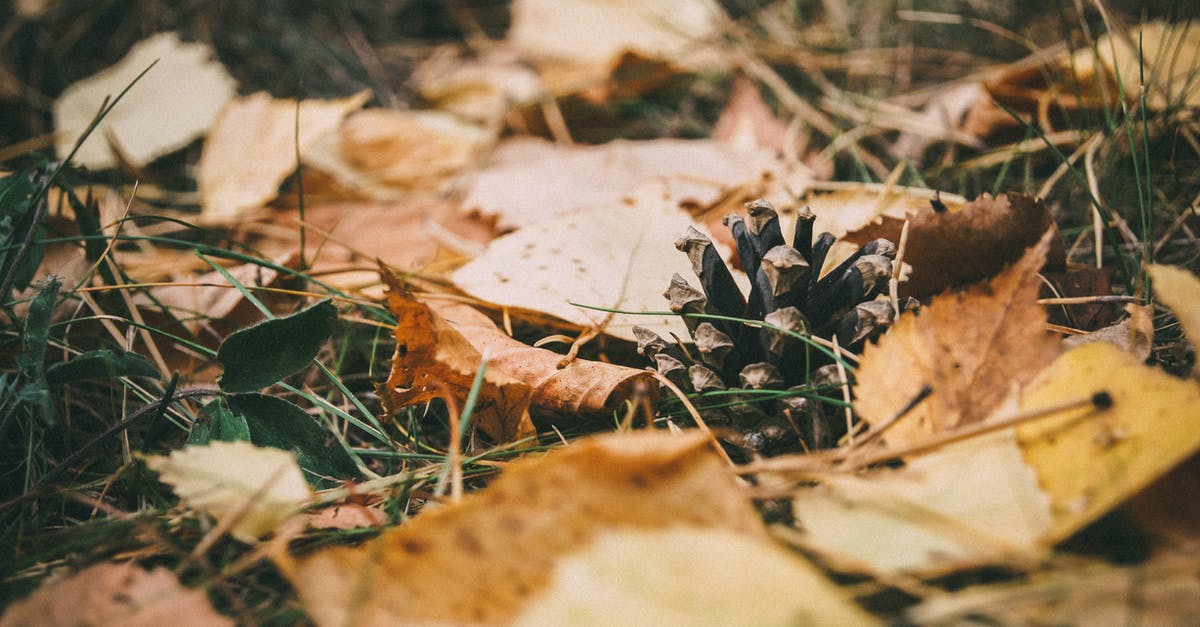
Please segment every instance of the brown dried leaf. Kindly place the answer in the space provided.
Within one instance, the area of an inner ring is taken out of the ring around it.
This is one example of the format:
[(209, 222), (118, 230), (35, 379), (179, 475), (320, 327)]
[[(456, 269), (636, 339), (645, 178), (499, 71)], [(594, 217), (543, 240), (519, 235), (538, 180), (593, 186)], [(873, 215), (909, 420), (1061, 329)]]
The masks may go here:
[(315, 141), (303, 159), (306, 164), (332, 175), (342, 187), (356, 194), (378, 199), (401, 198), (416, 193), (432, 194), (444, 191), (451, 179), (473, 162), (476, 156), (492, 139), (491, 134), (479, 127), (461, 121), (451, 115), (435, 111), (409, 111), (370, 109), (351, 114), (336, 131), (328, 133)]
[[(389, 376), (379, 391), (386, 410), (390, 413), (398, 408), (439, 398), (444, 394), (460, 399), (467, 398), (483, 357), (460, 332), (427, 305), (413, 297), (404, 287), (401, 281), (385, 268), (379, 273), (389, 287), (387, 294), (388, 308), (397, 319), (395, 334), (397, 346)], [(497, 442), (510, 442), (535, 435), (536, 431), (528, 413), (532, 390), (529, 385), (497, 369), (488, 367), (472, 421), (481, 431)]]
[[(612, 532), (664, 530), (681, 527), (726, 531), (757, 542), (767, 538), (760, 519), (728, 467), (711, 449), (704, 436), (648, 432), (615, 434), (582, 440), (540, 459), (530, 459), (511, 464), (493, 484), (453, 505), (425, 511), (408, 523), (358, 548), (333, 547), (299, 558), (276, 556), (284, 572), (295, 586), (310, 615), (321, 625), (383, 625), (425, 623), (509, 623), (524, 609), (533, 609), (543, 590), (552, 583), (557, 565)], [(839, 605), (857, 618), (865, 617), (820, 576), (811, 576), (815, 596), (836, 597)], [(649, 604), (658, 586), (642, 586), (637, 599)], [(690, 551), (697, 565), (708, 559), (705, 553)], [(687, 577), (690, 567), (685, 563), (676, 576)], [(601, 595), (624, 586), (615, 581)], [(693, 617), (704, 610), (692, 607)]]
[(28, 597), (11, 605), (0, 618), (0, 627), (22, 627), (32, 625), (121, 625), (133, 627), (154, 627), (167, 624), (178, 627), (200, 627), (234, 625), (232, 620), (217, 613), (210, 604), (203, 590), (184, 588), (169, 570), (159, 567), (147, 572), (133, 563), (100, 563), (64, 578), (49, 580)]
[[(903, 262), (913, 268), (907, 282), (901, 284), (901, 293), (920, 297), (935, 294), (949, 288), (968, 284), (996, 275), (1005, 265), (1016, 261), (1027, 247), (1033, 246), (1054, 223), (1043, 201), (1028, 195), (1009, 193), (994, 198), (987, 193), (968, 203), (959, 211), (935, 212), (928, 203), (908, 213), (910, 229)], [(898, 243), (904, 222), (904, 216), (883, 215), (881, 221), (848, 234), (846, 240), (860, 245), (877, 238), (886, 238)], [(1061, 242), (1055, 237), (1051, 242), (1046, 265), (1050, 269), (1063, 267), (1065, 256)]]
[(1045, 259), (1055, 232), (1049, 231), (1015, 264), (988, 283), (938, 297), (918, 315), (906, 314), (876, 345), (866, 347), (856, 374), (855, 409), (871, 426), (880, 425), (917, 395), (926, 384), (933, 387), (932, 396), (903, 417), (883, 435), (892, 447), (904, 447), (934, 434), (984, 420), (1006, 399), (1054, 359), (1059, 352), (1060, 340), (1045, 331), (1046, 311), (1035, 302), (1040, 284), (1037, 274)]
[(205, 141), (196, 179), (202, 198), (201, 220), (207, 223), (232, 224), (247, 212), (260, 207), (275, 197), (281, 183), (295, 170), (297, 143), (302, 157), (316, 140), (337, 126), (345, 115), (363, 105), (371, 97), (367, 91), (343, 99), (326, 101), (306, 100), (300, 103), (298, 137), (296, 100), (273, 99), (264, 91), (232, 102), (224, 108)]
[(482, 354), (487, 355), (489, 365), (512, 376), (533, 388), (531, 403), (534, 407), (559, 412), (598, 414), (610, 414), (638, 391), (653, 403), (657, 394), (657, 383), (653, 376), (643, 370), (612, 364), (576, 358), (560, 368), (563, 356), (555, 352), (526, 345), (503, 333), (489, 318), (472, 307), (453, 301), (431, 299), (428, 306), (459, 332)]

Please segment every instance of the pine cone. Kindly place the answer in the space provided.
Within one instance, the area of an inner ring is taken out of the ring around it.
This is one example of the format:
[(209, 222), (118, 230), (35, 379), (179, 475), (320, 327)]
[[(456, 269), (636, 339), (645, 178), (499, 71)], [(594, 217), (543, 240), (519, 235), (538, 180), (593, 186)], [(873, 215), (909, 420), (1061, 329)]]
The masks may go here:
[[(731, 425), (740, 436), (736, 444), (758, 454), (793, 449), (801, 438), (809, 449), (833, 446), (845, 429), (845, 420), (825, 420), (828, 408), (814, 398), (820, 379), (827, 379), (833, 361), (800, 338), (812, 335), (827, 338), (837, 336), (840, 345), (854, 352), (891, 325), (894, 312), (890, 301), (875, 298), (887, 292), (896, 246), (885, 238), (870, 242), (822, 277), (821, 270), (836, 239), (830, 232), (813, 237), (814, 216), (806, 206), (798, 215), (792, 246), (786, 244), (775, 208), (764, 199), (746, 203), (747, 219), (732, 213), (723, 219), (733, 236), (742, 268), (751, 279), (751, 292), (744, 296), (710, 239), (693, 227), (674, 245), (689, 256), (701, 287), (699, 291), (678, 275), (673, 276), (665, 293), (672, 311), (682, 316), (695, 345), (693, 352), (642, 327), (634, 327), (640, 351), (654, 362), (657, 370), (685, 390), (700, 393), (718, 390), (790, 390), (765, 403), (750, 395), (721, 396), (721, 404), (707, 403), (708, 418)], [(761, 321), (766, 325), (750, 325), (745, 321)]]

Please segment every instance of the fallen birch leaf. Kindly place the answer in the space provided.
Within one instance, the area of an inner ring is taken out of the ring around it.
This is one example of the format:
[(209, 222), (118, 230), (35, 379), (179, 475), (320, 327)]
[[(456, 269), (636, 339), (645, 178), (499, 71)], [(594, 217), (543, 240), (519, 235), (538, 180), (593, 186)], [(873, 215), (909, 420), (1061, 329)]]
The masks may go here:
[(660, 530), (607, 532), (599, 535), (592, 546), (564, 557), (557, 566), (550, 587), (526, 605), (527, 609), (513, 624), (529, 626), (688, 625), (694, 626), (757, 625), (875, 625), (880, 621), (855, 606), (816, 569), (775, 544), (725, 530), (675, 527)]
[(173, 452), (168, 456), (150, 456), (145, 458), (147, 466), (159, 474), (161, 481), (170, 485), (188, 507), (211, 515), (223, 524), (232, 520), (231, 536), (250, 544), (275, 530), (279, 524), (296, 513), (307, 504), (312, 495), (293, 453), (276, 449), (257, 447), (245, 441), (222, 442), (216, 441), (206, 446), (190, 446)]
[(603, 145), (563, 147), (543, 140), (520, 138), (505, 141), (490, 155), (490, 162), (475, 178), (463, 206), (464, 212), (497, 217), (498, 227), (505, 230), (520, 228), (585, 207), (608, 206), (618, 203), (653, 179), (660, 179), (675, 203), (692, 207), (708, 207), (731, 189), (760, 179), (778, 167), (770, 150), (739, 151), (719, 141), (662, 139), (645, 141), (615, 141)]
[[(1196, 350), (1200, 352), (1200, 280), (1189, 272), (1179, 267), (1154, 264), (1149, 267), (1148, 271), (1153, 282), (1155, 297), (1172, 310), (1180, 322), (1185, 336)], [(1196, 361), (1192, 373), (1193, 378), (1200, 378), (1200, 360)]]
[[(1094, 342), (1064, 353), (1026, 386), (1019, 400), (1019, 411), (1028, 412), (1075, 403), (1076, 408), (1060, 410), (993, 434), (976, 436), (906, 460), (905, 468), (857, 476), (834, 475), (821, 478), (821, 485), (801, 492), (794, 501), (796, 520), (804, 532), (800, 543), (841, 570), (886, 575), (939, 575), (971, 566), (1029, 564), (1043, 557), (1051, 547), (1111, 510), (1200, 449), (1200, 384), (1172, 377), (1107, 342)], [(1111, 408), (1092, 400), (1103, 391), (1111, 400)]]
[[(737, 486), (736, 478), (703, 436), (647, 431), (596, 437), (576, 442), (545, 457), (512, 463), (488, 488), (466, 496), (460, 503), (424, 511), (407, 523), (361, 546), (327, 548), (301, 557), (275, 556), (282, 570), (294, 585), (311, 617), (320, 625), (381, 625), (427, 623), (508, 623), (530, 610), (554, 580), (556, 566), (587, 549), (603, 534), (624, 531), (660, 531), (679, 526), (722, 531), (756, 542), (766, 542), (765, 530), (752, 505)], [(853, 608), (829, 585), (809, 589), (823, 601), (812, 601), (814, 607), (839, 606), (837, 616), (855, 616)], [(706, 552), (692, 552), (694, 569), (711, 559)], [(627, 592), (629, 585), (613, 582), (605, 595)], [(644, 587), (639, 590), (648, 605), (655, 596), (655, 589)], [(798, 596), (807, 596), (805, 587), (792, 591)], [(758, 596), (745, 599), (758, 604)]]
[(54, 103), (56, 153), (64, 159), (100, 110), (105, 99), (114, 97), (128, 87), (132, 80), (157, 60), (156, 65), (132, 88), (81, 146), (74, 158), (74, 164), (95, 169), (114, 167), (122, 160), (139, 169), (157, 158), (184, 147), (207, 131), (223, 107), (236, 96), (236, 83), (220, 63), (212, 60), (215, 54), (206, 44), (182, 42), (174, 32), (158, 34), (139, 42), (116, 65), (68, 87)]
[(71, 575), (46, 581), (32, 595), (9, 606), (0, 618), (0, 627), (21, 627), (33, 625), (121, 625), (131, 627), (155, 627), (168, 624), (177, 627), (233, 626), (234, 621), (216, 612), (202, 589), (189, 589), (182, 586), (174, 574), (166, 568), (143, 569), (131, 562), (121, 563), (98, 563)]
[[(1025, 249), (1035, 244), (1054, 223), (1045, 205), (1040, 199), (1024, 194), (1009, 193), (995, 197), (985, 194), (956, 210), (937, 212), (927, 202), (901, 216), (881, 215), (880, 220), (848, 234), (846, 240), (862, 245), (879, 237), (898, 243), (906, 217), (911, 222), (903, 262), (912, 268), (905, 283), (901, 283), (901, 293), (920, 297), (935, 294), (949, 288), (965, 285), (994, 276), (1008, 264), (1017, 261)], [(1051, 242), (1046, 264), (1047, 269), (1061, 268), (1065, 262), (1065, 251), (1056, 236)]]
[(689, 259), (674, 248), (673, 243), (693, 223), (687, 213), (678, 207), (679, 197), (663, 182), (656, 181), (639, 189), (635, 197), (627, 202), (573, 211), (550, 219), (539, 221), (491, 242), (485, 253), (456, 271), (451, 278), (459, 288), (477, 298), (499, 305), (538, 311), (584, 327), (600, 326), (608, 334), (633, 341), (632, 326), (641, 325), (665, 336), (672, 332), (686, 338), (688, 331), (678, 316), (621, 314), (582, 308), (577, 305), (637, 312), (666, 312), (667, 308), (663, 295), (673, 271), (685, 276), (692, 274)]
[(823, 477), (819, 486), (798, 492), (793, 508), (803, 547), (818, 554), (839, 570), (886, 576), (905, 574), (929, 576), (992, 564), (1028, 563), (1043, 556), (1039, 540), (1052, 526), (1048, 500), (1039, 487), (1037, 474), (1026, 464), (1011, 429), (1005, 432), (973, 438), (909, 460), (904, 469), (879, 471), (866, 475), (834, 475)]
[[(445, 393), (459, 399), (467, 398), (484, 357), (459, 331), (426, 304), (413, 297), (390, 271), (383, 269), (380, 274), (387, 285), (388, 310), (398, 319), (395, 334), (397, 345), (388, 379), (379, 389), (380, 396), (389, 415), (402, 407), (439, 398)], [(490, 366), (485, 372), (483, 384), (472, 421), (480, 430), (497, 443), (506, 443), (536, 435), (536, 431), (528, 412), (532, 391), (530, 385)]]
[(595, 414), (611, 414), (640, 391), (651, 403), (657, 395), (657, 381), (646, 371), (614, 364), (575, 358), (562, 367), (563, 355), (544, 349), (532, 347), (510, 337), (497, 328), (490, 318), (471, 307), (454, 301), (430, 299), (429, 307), (444, 319), (481, 353), (488, 356), (489, 368), (497, 368), (532, 387), (531, 406), (557, 412)]
[(1096, 342), (1068, 351), (1031, 381), (1021, 396), (1021, 409), (1047, 407), (1088, 398), (1105, 391), (1113, 402), (1110, 409), (1086, 407), (1060, 412), (1047, 418), (1022, 424), (1017, 433), (1028, 464), (1038, 473), (1040, 485), (1050, 498), (1054, 525), (1042, 540), (1047, 544), (1058, 542), (1107, 512), (1200, 449), (1200, 385), (1193, 381), (1178, 379), (1144, 364), (1136, 357), (1106, 342)]
[(296, 167), (297, 142), (302, 160), (314, 142), (340, 124), (344, 116), (363, 105), (371, 97), (367, 91), (339, 100), (306, 100), (301, 102), (297, 113), (296, 100), (273, 99), (264, 91), (229, 103), (221, 113), (204, 143), (196, 179), (202, 199), (201, 221), (208, 224), (232, 224), (250, 210), (259, 208), (275, 197), (280, 186)]
[(1059, 354), (1059, 337), (1045, 332), (1046, 311), (1035, 302), (1040, 284), (1038, 277), (1055, 232), (1049, 231), (1015, 264), (984, 285), (938, 296), (917, 315), (903, 314), (890, 331), (863, 351), (856, 377), (854, 409), (872, 427), (880, 425), (914, 398), (925, 385), (932, 386), (932, 395), (889, 428), (883, 437), (891, 448), (904, 448), (929, 436), (983, 420)]
[(402, 198), (413, 193), (435, 194), (444, 190), (453, 178), (474, 161), (477, 155), (492, 139), (492, 135), (479, 127), (460, 121), (452, 115), (435, 111), (412, 111), (369, 109), (350, 114), (339, 127), (315, 140), (303, 158), (306, 164), (333, 176), (342, 187), (355, 194), (376, 199)]

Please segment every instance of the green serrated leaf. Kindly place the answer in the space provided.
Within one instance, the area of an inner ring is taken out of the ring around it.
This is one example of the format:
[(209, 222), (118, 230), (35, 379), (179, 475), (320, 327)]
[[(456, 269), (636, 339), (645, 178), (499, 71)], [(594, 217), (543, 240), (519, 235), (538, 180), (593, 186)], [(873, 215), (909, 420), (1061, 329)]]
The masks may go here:
[(299, 407), (283, 399), (261, 394), (249, 393), (230, 395), (225, 400), (232, 414), (242, 417), (248, 428), (250, 441), (257, 446), (272, 447), (295, 452), (309, 482), (318, 488), (333, 487), (336, 483), (325, 478), (343, 478), (360, 476), (357, 467), (346, 451), (339, 444), (327, 445), (328, 434), (312, 417)]
[(337, 312), (330, 300), (324, 300), (291, 316), (265, 321), (257, 325), (238, 331), (225, 340), (219, 348), (217, 358), (225, 370), (219, 384), (222, 390), (233, 393), (251, 392), (272, 384), (302, 369), (316, 356), (321, 344), (331, 336)]
[(130, 352), (117, 353), (106, 349), (100, 349), (83, 353), (67, 361), (51, 365), (46, 371), (47, 382), (51, 384), (61, 384), (85, 379), (112, 378), (131, 376), (158, 378), (159, 374), (153, 363), (141, 355)]

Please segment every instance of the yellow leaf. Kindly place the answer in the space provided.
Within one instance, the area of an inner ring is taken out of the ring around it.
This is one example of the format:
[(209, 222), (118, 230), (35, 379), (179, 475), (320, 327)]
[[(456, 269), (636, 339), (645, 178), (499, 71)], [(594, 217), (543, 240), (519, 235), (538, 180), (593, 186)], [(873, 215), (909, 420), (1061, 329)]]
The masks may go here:
[[(681, 526), (719, 530), (761, 543), (767, 536), (761, 520), (726, 463), (712, 451), (704, 436), (644, 432), (601, 436), (575, 442), (540, 459), (528, 459), (511, 464), (491, 485), (455, 504), (423, 511), (408, 523), (358, 547), (329, 547), (301, 557), (276, 556), (284, 572), (298, 591), (310, 615), (319, 625), (369, 625), (511, 622), (553, 581), (555, 565), (592, 545), (604, 532), (649, 531)], [(626, 592), (627, 585), (612, 581), (613, 591)], [(646, 600), (655, 597), (654, 589), (640, 590)]]
[(312, 494), (292, 453), (277, 449), (258, 447), (243, 441), (225, 442), (217, 441), (205, 446), (190, 446), (166, 456), (152, 456), (145, 459), (147, 467), (159, 473), (160, 480), (171, 485), (187, 506), (211, 515), (222, 523), (232, 523), (231, 535), (244, 542), (251, 543), (276, 529), (279, 524), (294, 514), (308, 502)]
[(1048, 503), (1038, 486), (1036, 474), (1025, 463), (1011, 430), (973, 438), (909, 460), (904, 469), (879, 471), (865, 476), (831, 476), (823, 478), (820, 486), (799, 492), (793, 504), (796, 520), (805, 533), (800, 538), (806, 549), (816, 552), (841, 570), (889, 576), (900, 574), (934, 575), (986, 564), (1036, 560), (1042, 551), (1038, 542), (1051, 526)]
[[(1153, 283), (1155, 298), (1171, 309), (1179, 320), (1185, 335), (1194, 348), (1200, 351), (1200, 280), (1189, 272), (1178, 267), (1161, 265), (1151, 265), (1148, 270)], [(1192, 373), (1194, 377), (1200, 378), (1200, 360), (1197, 360)]]
[(1050, 498), (1054, 526), (1043, 540), (1049, 545), (1063, 539), (1110, 510), (1200, 448), (1200, 386), (1192, 381), (1177, 379), (1155, 368), (1143, 365), (1139, 359), (1111, 344), (1097, 341), (1066, 352), (1029, 384), (1021, 398), (1022, 409), (1042, 408), (1087, 398), (1104, 391), (1113, 399), (1111, 409), (1088, 407), (1067, 411), (1020, 426), (1017, 432), (1028, 463), (1036, 470), (1041, 486)]

